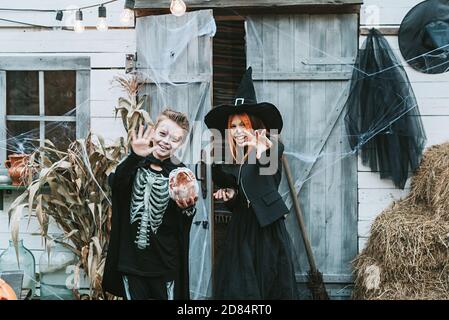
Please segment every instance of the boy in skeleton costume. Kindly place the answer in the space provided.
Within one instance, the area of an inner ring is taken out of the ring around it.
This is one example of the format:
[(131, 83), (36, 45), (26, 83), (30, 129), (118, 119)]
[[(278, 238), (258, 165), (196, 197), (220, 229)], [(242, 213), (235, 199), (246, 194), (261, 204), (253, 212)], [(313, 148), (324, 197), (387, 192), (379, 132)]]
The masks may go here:
[(129, 299), (189, 299), (188, 259), (190, 226), (195, 212), (196, 192), (181, 197), (174, 191), (169, 192), (169, 177), (171, 172), (183, 168), (184, 164), (176, 164), (172, 162), (174, 152), (182, 145), (189, 128), (186, 115), (167, 109), (158, 118), (154, 127), (146, 130), (141, 126), (138, 133), (132, 132), (131, 152), (127, 158), (117, 166), (114, 176), (110, 179), (113, 203), (111, 234), (103, 279), (103, 287), (106, 292)]

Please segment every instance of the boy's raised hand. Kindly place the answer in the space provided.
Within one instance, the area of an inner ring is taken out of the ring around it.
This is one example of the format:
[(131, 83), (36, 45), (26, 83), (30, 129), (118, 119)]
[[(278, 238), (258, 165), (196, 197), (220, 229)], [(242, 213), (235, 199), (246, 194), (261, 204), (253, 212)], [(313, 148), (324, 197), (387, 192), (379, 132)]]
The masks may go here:
[(144, 132), (144, 126), (140, 124), (139, 130), (136, 137), (136, 133), (135, 130), (132, 130), (131, 137), (131, 146), (134, 153), (142, 157), (145, 157), (151, 154), (156, 148), (157, 147), (150, 147), (151, 140), (153, 132), (153, 127), (148, 127)]

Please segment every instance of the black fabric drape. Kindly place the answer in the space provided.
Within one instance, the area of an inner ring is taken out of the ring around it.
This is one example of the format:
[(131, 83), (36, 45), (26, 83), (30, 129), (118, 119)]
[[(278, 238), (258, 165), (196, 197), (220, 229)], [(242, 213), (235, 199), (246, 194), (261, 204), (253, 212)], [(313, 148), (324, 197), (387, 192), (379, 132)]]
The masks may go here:
[(372, 29), (359, 52), (352, 77), (350, 92), (345, 107), (347, 111), (345, 118), (346, 128), (352, 150), (361, 150), (362, 163), (368, 166), (374, 171), (379, 171), (381, 178), (391, 178), (397, 187), (403, 189), (407, 179), (409, 168), (413, 171), (418, 167), (426, 141), (426, 137), (415, 96), (407, 75), (385, 38), (378, 30)]

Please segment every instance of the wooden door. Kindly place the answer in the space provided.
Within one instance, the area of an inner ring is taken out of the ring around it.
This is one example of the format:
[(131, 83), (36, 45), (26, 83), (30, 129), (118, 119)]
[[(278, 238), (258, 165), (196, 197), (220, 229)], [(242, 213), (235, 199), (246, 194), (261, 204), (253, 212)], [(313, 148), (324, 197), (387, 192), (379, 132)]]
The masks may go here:
[[(274, 103), (281, 111), (284, 121), (282, 136), (287, 151), (298, 154), (301, 161), (295, 161), (292, 154), (287, 155), (300, 192), (299, 196), (318, 268), (324, 275), (324, 279), (330, 295), (335, 298), (344, 298), (349, 296), (352, 279), (350, 263), (357, 253), (357, 156), (345, 154), (348, 150), (347, 139), (343, 124), (342, 107), (347, 95), (347, 85), (352, 73), (351, 66), (355, 60), (358, 44), (358, 14), (291, 15), (250, 16), (247, 21), (247, 56), (248, 66), (252, 66), (258, 101), (266, 101)], [(309, 268), (293, 207), (287, 221), (287, 226), (292, 238), (297, 256), (296, 263), (297, 280), (304, 298), (308, 295), (306, 274)], [(285, 195), (288, 190), (283, 176), (282, 191)]]
[[(148, 77), (143, 94), (147, 95), (146, 108), (154, 121), (161, 111), (167, 107), (187, 114), (192, 128), (189, 138), (180, 153), (180, 159), (194, 171), (208, 142), (203, 136), (204, 124), (203, 120), (205, 115), (211, 108), (212, 72), (212, 38), (214, 31), (214, 21), (211, 10), (188, 13), (181, 17), (170, 15), (149, 16), (138, 18), (136, 23), (137, 41), (137, 69)], [(192, 299), (202, 299), (210, 297), (211, 289), (210, 285), (212, 250), (210, 245), (212, 233), (211, 204), (211, 179), (210, 168), (203, 167), (203, 174), (197, 167), (199, 178), (207, 180), (202, 185), (207, 188), (200, 196), (197, 205), (197, 211), (192, 225), (190, 259), (190, 286)]]

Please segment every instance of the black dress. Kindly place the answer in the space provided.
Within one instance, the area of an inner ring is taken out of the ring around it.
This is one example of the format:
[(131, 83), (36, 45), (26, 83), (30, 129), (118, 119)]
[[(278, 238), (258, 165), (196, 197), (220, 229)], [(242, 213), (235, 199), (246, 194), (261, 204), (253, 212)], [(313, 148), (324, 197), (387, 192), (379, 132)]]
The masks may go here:
[[(232, 218), (227, 230), (226, 238), (222, 250), (219, 254), (215, 275), (214, 294), (214, 299), (263, 299), (274, 300), (285, 299), (289, 300), (298, 298), (292, 254), (292, 247), (291, 240), (285, 226), (285, 221), (283, 217), (278, 219), (266, 226), (261, 226), (252, 207), (248, 203), (246, 196), (250, 191), (251, 184), (244, 185), (244, 191), (240, 183), (233, 186), (238, 191), (234, 199), (226, 203), (232, 212)], [(238, 181), (240, 165), (215, 165), (214, 170), (214, 182), (227, 181), (229, 182), (219, 187), (233, 187), (229, 181)]]

